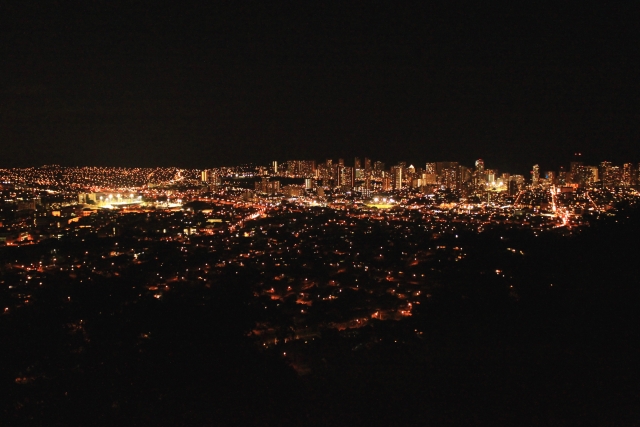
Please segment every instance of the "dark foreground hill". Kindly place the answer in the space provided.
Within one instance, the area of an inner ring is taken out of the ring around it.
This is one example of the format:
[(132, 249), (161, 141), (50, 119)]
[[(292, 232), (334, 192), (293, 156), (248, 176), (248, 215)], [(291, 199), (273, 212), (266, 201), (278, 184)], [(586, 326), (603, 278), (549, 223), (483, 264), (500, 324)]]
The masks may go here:
[[(474, 237), (484, 249), (471, 256), (463, 269), (449, 274), (447, 284), (435, 290), (429, 304), (418, 308), (411, 317), (401, 321), (375, 322), (352, 333), (326, 333), (305, 352), (307, 372), (296, 368), (297, 361), (284, 356), (278, 346), (262, 351), (248, 334), (259, 315), (252, 305), (252, 274), (221, 276), (211, 288), (186, 285), (159, 300), (139, 299), (133, 278), (107, 278), (90, 286), (60, 279), (57, 285), (34, 291), (35, 304), (0, 318), (0, 387), (3, 397), (0, 408), (1, 425), (76, 426), (324, 425), (637, 425), (640, 415), (640, 308), (639, 291), (640, 219), (635, 211), (600, 223), (576, 237), (512, 236), (527, 253), (526, 261), (516, 261), (510, 267), (519, 283), (517, 294), (477, 272), (494, 251), (491, 234)], [(3, 250), (3, 263), (10, 252)]]

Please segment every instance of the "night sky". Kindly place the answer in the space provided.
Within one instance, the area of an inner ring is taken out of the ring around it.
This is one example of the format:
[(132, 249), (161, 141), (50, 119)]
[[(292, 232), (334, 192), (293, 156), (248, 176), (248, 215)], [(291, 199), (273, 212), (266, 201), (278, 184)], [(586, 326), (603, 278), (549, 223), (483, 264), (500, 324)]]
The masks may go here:
[(0, 12), (0, 166), (79, 165), (212, 167), (252, 162), (265, 164), (271, 160), (345, 158), (350, 165), (355, 155), (390, 162), (460, 161), (469, 165), (477, 158), (485, 159), (486, 166), (525, 174), (535, 162), (545, 170), (569, 163), (575, 151), (582, 151), (586, 163), (640, 161), (640, 131), (638, 61), (640, 41), (633, 6), (585, 1), (582, 9), (526, 9), (521, 6), (487, 8), (482, 1), (476, 6), (425, 7), (422, 1), (400, 7), (389, 2), (294, 2), (271, 4), (256, 2), (138, 2), (86, 1), (37, 1), (3, 2)]

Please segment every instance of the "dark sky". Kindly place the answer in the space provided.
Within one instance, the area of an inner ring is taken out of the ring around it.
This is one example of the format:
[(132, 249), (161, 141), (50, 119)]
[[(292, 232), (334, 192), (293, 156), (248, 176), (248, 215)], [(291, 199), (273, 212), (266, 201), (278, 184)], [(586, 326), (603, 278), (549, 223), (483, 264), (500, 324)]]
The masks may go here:
[(44, 164), (205, 167), (296, 158), (318, 159), (360, 156), (391, 162), (402, 160), (421, 165), (424, 161), (455, 160), (468, 164), (481, 157), (489, 167), (525, 173), (534, 162), (547, 170), (568, 162), (575, 151), (583, 151), (585, 161), (640, 161), (639, 75), (637, 65), (640, 41), (633, 8), (586, 1), (580, 9), (467, 6), (427, 7), (424, 1), (397, 6), (389, 2), (264, 2), (164, 2), (62, 1), (55, 2), (23, 1), (0, 8), (0, 167)]

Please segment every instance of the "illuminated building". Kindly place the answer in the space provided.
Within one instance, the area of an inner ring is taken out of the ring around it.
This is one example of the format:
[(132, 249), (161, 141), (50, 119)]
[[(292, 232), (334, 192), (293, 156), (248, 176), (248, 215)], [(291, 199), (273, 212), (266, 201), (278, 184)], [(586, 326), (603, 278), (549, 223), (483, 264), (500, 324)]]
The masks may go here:
[(471, 179), (472, 174), (470, 169), (464, 166), (459, 166), (459, 180), (461, 185), (468, 183)]
[(422, 174), (422, 178), (424, 185), (436, 185), (437, 183), (437, 175), (434, 173), (428, 173), (426, 172)]
[(291, 197), (299, 197), (303, 195), (304, 195), (304, 189), (299, 186), (292, 185), (288, 185), (284, 187), (283, 187), (282, 191), (286, 196)]
[(425, 168), (425, 173), (430, 174), (437, 175), (437, 172), (436, 163), (426, 163)]
[(625, 186), (631, 186), (636, 184), (636, 173), (633, 164), (629, 163), (625, 163), (623, 166), (622, 175), (622, 185)]
[(209, 171), (207, 170), (203, 170), (201, 173), (201, 180), (203, 183), (207, 183), (209, 180)]
[(553, 171), (546, 171), (545, 174), (545, 179), (549, 185), (554, 185), (556, 182), (556, 173)]
[(614, 187), (620, 185), (622, 181), (622, 172), (619, 167), (613, 166), (611, 162), (605, 161), (600, 163), (600, 169), (602, 181), (604, 187)]
[(371, 160), (369, 158), (365, 157), (364, 160), (364, 168), (366, 172), (370, 172), (372, 168), (371, 164)]
[[(584, 164), (580, 161), (574, 161), (570, 162), (569, 172), (567, 177), (568, 183), (575, 184), (580, 184), (579, 167), (580, 169), (583, 165)], [(577, 157), (579, 153), (576, 153)]]
[(395, 165), (397, 166), (393, 166), (391, 172), (393, 181), (393, 189), (397, 190), (402, 188), (403, 184), (402, 182), (403, 178), (403, 166), (399, 165)]
[(382, 187), (383, 191), (388, 191), (392, 189), (392, 180), (391, 176), (387, 175), (384, 175), (382, 179)]
[(355, 173), (354, 168), (350, 167), (346, 167), (338, 167), (339, 171), (339, 184), (344, 190), (348, 190), (352, 189), (355, 185)]
[(562, 186), (566, 185), (567, 183), (567, 173), (564, 168), (564, 167), (561, 166), (559, 171), (558, 172), (556, 180), (557, 185)]
[(436, 162), (436, 172), (438, 175), (442, 175), (445, 169), (457, 169), (459, 164), (457, 163), (459, 162)]
[(315, 161), (313, 160), (303, 160), (299, 162), (299, 167), (300, 175), (306, 177), (311, 177), (315, 176), (316, 166)]
[(289, 176), (300, 177), (311, 177), (315, 176), (315, 171), (316, 169), (314, 160), (291, 160), (287, 162), (287, 171)]
[(525, 177), (521, 175), (511, 175), (510, 178), (509, 183), (510, 181), (509, 188), (509, 194), (514, 195), (525, 187)]
[(305, 178), (305, 188), (308, 189), (312, 189), (314, 186), (313, 179), (309, 178)]
[(355, 157), (354, 162), (354, 168), (356, 169), (360, 169), (361, 167), (361, 161), (359, 157)]
[(532, 184), (533, 186), (537, 186), (539, 184), (540, 178), (540, 168), (537, 164), (533, 166), (533, 169), (531, 173), (532, 177)]
[(487, 175), (485, 171), (485, 165), (483, 159), (478, 159), (475, 163), (475, 170), (471, 176), (471, 180), (472, 188), (476, 191), (484, 191), (486, 187), (487, 181)]
[(267, 177), (263, 177), (260, 182), (255, 182), (255, 190), (259, 192), (264, 194), (271, 195), (278, 193), (280, 190), (280, 181), (272, 181)]
[(441, 180), (441, 184), (446, 188), (451, 190), (459, 188), (459, 182), (458, 175), (459, 175), (457, 166), (456, 168), (451, 167), (442, 169), (442, 173), (440, 175)]

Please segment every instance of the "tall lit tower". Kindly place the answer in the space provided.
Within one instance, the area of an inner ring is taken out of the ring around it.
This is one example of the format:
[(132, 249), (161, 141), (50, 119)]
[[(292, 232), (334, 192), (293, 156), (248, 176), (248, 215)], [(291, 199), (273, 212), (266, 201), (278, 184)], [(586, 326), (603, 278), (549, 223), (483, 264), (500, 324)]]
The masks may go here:
[(393, 183), (393, 189), (394, 189), (398, 190), (402, 188), (403, 172), (403, 166), (399, 165), (392, 167)]
[(539, 184), (540, 178), (540, 168), (537, 164), (533, 166), (532, 175), (532, 185), (536, 186)]
[(371, 160), (369, 158), (365, 157), (364, 160), (364, 167), (367, 172), (369, 172), (370, 171), (372, 167), (371, 166)]
[(625, 163), (623, 166), (622, 178), (622, 182), (623, 186), (628, 186), (635, 185), (635, 174), (636, 176), (634, 165), (630, 163)]
[(484, 173), (485, 167), (484, 162), (482, 159), (478, 159), (475, 163), (476, 172), (480, 173), (480, 174)]

